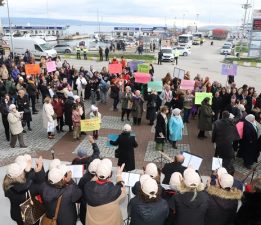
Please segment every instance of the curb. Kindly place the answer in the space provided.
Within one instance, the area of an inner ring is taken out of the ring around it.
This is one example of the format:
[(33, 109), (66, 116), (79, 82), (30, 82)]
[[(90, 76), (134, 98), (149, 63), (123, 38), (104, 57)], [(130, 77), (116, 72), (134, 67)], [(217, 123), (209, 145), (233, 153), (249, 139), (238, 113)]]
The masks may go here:
[(238, 61), (233, 61), (233, 65), (234, 64), (241, 66), (248, 67), (252, 67), (261, 68), (261, 63), (253, 62)]

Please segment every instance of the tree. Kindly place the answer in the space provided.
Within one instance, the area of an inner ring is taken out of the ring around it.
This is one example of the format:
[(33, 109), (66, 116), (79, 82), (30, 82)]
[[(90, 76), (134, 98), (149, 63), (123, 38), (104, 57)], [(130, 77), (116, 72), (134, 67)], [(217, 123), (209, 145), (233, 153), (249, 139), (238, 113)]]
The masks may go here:
[(4, 0), (0, 0), (0, 6), (3, 6), (4, 4)]

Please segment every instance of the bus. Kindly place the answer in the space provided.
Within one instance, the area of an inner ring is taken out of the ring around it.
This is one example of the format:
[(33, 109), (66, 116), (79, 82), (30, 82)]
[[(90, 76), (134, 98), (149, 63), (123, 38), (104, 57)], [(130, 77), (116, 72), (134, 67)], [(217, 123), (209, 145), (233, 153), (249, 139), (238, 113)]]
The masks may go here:
[(178, 45), (181, 46), (186, 47), (190, 47), (192, 46), (193, 36), (194, 35), (188, 34), (183, 34), (179, 36), (178, 39)]

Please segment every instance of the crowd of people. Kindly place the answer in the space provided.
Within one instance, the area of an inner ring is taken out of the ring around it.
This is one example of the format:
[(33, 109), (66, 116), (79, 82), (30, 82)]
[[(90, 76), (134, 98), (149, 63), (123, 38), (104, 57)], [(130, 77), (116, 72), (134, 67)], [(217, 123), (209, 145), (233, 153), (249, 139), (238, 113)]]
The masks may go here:
[[(42, 109), (42, 122), (49, 139), (55, 139), (55, 132), (64, 132), (64, 126), (68, 126), (73, 140), (78, 141), (81, 135), (80, 121), (87, 118), (102, 118), (96, 103), (108, 105), (108, 97), (112, 99), (112, 107), (115, 112), (121, 110), (121, 121), (125, 121), (125, 114), (129, 124), (132, 116), (132, 126), (141, 126), (145, 117), (149, 126), (155, 126), (156, 151), (164, 151), (165, 142), (170, 142), (174, 149), (178, 149), (177, 142), (182, 140), (184, 125), (198, 116), (198, 140), (207, 138), (206, 131), (212, 131), (212, 141), (215, 145), (215, 156), (223, 159), (223, 172), (214, 171), (208, 184), (204, 186), (197, 172), (190, 168), (183, 168), (181, 164), (184, 160), (181, 155), (177, 155), (173, 163), (165, 166), (161, 171), (165, 176), (162, 183), (171, 185), (170, 191), (161, 186), (161, 174), (155, 164), (149, 164), (139, 182), (132, 191), (136, 196), (129, 202), (128, 211), (131, 225), (154, 224), (180, 224), (184, 225), (193, 223), (197, 225), (226, 224), (248, 224), (255, 225), (260, 224), (260, 217), (253, 204), (260, 206), (260, 196), (261, 186), (259, 178), (253, 182), (251, 191), (244, 194), (243, 204), (237, 213), (238, 202), (242, 197), (242, 188), (236, 185), (233, 177), (235, 156), (242, 158), (246, 168), (250, 169), (258, 160), (261, 148), (261, 95), (257, 94), (254, 87), (243, 86), (238, 88), (233, 78), (228, 77), (228, 82), (225, 86), (218, 82), (211, 82), (208, 77), (203, 78), (199, 75), (195, 76), (193, 89), (183, 90), (180, 87), (181, 80), (168, 74), (162, 79), (163, 91), (152, 90), (148, 92), (148, 85), (135, 82), (134, 70), (129, 67), (127, 61), (122, 57), (120, 62), (114, 57), (110, 63), (122, 65), (122, 74), (110, 74), (105, 66), (100, 72), (91, 67), (87, 70), (82, 67), (78, 69), (57, 57), (56, 62), (56, 70), (48, 73), (46, 63), (52, 59), (42, 57), (40, 63), (40, 74), (25, 74), (25, 64), (35, 64), (34, 58), (28, 51), (23, 58), (8, 59), (0, 63), (0, 89), (2, 121), (5, 129), (6, 140), (10, 142), (10, 146), (14, 148), (18, 139), (21, 148), (27, 148), (22, 135), (32, 131), (31, 123), (37, 113)], [(118, 159), (117, 184), (110, 182), (112, 163), (107, 159), (100, 159), (94, 139), (98, 139), (99, 131), (93, 131), (93, 138), (89, 139), (95, 154), (86, 158), (85, 155), (73, 161), (85, 165), (86, 173), (77, 186), (72, 180), (71, 173), (56, 158), (51, 164), (49, 170), (45, 175), (41, 158), (36, 162), (36, 167), (32, 169), (32, 161), (29, 155), (18, 157), (15, 163), (10, 165), (3, 186), (6, 196), (11, 200), (11, 217), (20, 225), (25, 224), (21, 217), (19, 206), (26, 198), (25, 194), (29, 189), (32, 196), (40, 196), (46, 208), (46, 217), (53, 218), (58, 204), (56, 204), (60, 196), (60, 213), (58, 217), (58, 225), (76, 224), (78, 212), (83, 224), (123, 224), (119, 204), (126, 194), (126, 189), (121, 176), (123, 171), (131, 171), (135, 169), (135, 157), (134, 150), (138, 145), (130, 125), (126, 124), (116, 141), (110, 141), (111, 145), (118, 146), (114, 156)], [(195, 96), (196, 92), (211, 93), (211, 97), (207, 97), (199, 104), (195, 104)], [(92, 107), (87, 115), (84, 100), (90, 100)], [(151, 64), (149, 72), (153, 81), (154, 69)], [(184, 80), (192, 80), (188, 71), (184, 76)], [(81, 206), (79, 212), (75, 209), (78, 202)], [(220, 221), (215, 219), (221, 217)]]

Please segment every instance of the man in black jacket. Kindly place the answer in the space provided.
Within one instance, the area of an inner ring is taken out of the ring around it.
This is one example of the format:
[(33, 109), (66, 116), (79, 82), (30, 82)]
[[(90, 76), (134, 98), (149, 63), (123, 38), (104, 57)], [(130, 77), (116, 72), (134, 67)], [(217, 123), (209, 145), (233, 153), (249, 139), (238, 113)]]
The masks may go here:
[(222, 119), (218, 120), (214, 123), (214, 126), (212, 134), (212, 142), (217, 144), (216, 145), (216, 149), (215, 156), (223, 159), (223, 167), (224, 167), (229, 171), (233, 171), (234, 169), (233, 164), (233, 160), (235, 157), (233, 147), (233, 142), (240, 139), (237, 129), (235, 125), (231, 119), (229, 119), (229, 115), (230, 115), (228, 111), (223, 111), (222, 114)]
[(5, 131), (6, 139), (9, 143), (10, 140), (10, 138), (9, 123), (7, 118), (9, 111), (9, 107), (11, 104), (10, 98), (9, 95), (5, 95), (5, 96), (2, 100), (0, 104), (0, 109), (2, 116), (2, 120)]
[(165, 176), (162, 183), (168, 185), (172, 174), (175, 172), (180, 172), (182, 175), (185, 169), (186, 169), (182, 164), (184, 161), (184, 156), (181, 154), (179, 154), (175, 156), (174, 161), (170, 163), (166, 163), (163, 168), (162, 171), (162, 172)]

